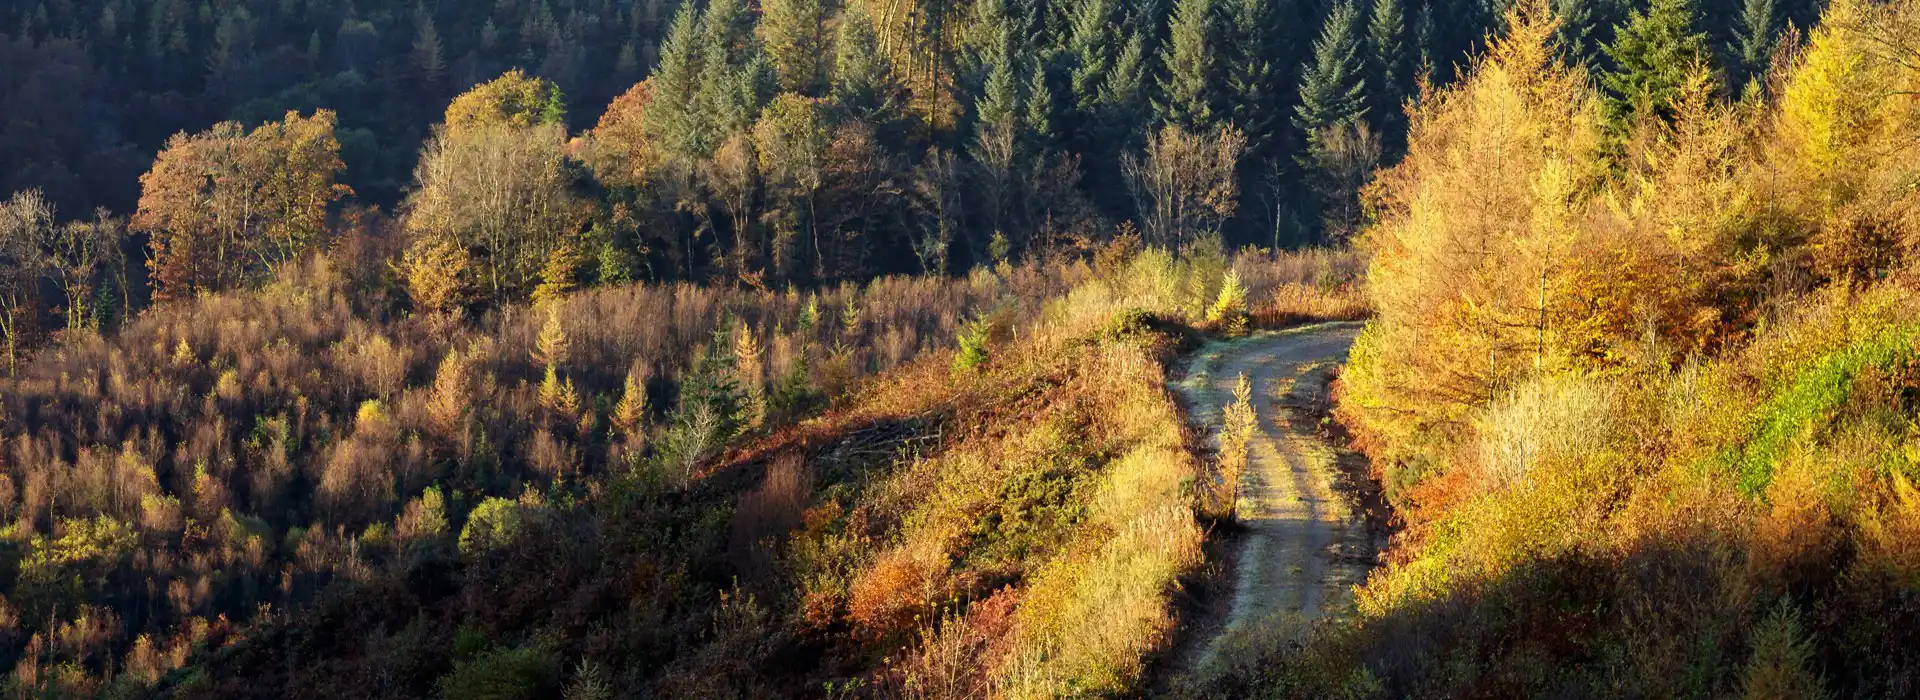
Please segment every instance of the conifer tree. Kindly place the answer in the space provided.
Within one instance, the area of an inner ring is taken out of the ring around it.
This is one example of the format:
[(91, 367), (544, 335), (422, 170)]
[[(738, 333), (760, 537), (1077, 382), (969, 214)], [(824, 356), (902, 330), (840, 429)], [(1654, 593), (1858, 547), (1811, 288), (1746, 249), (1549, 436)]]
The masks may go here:
[(1103, 133), (1131, 135), (1139, 124), (1144, 121), (1147, 103), (1147, 64), (1149, 57), (1145, 37), (1136, 31), (1118, 55), (1101, 88), (1101, 100), (1105, 107)]
[(1775, 47), (1776, 7), (1775, 0), (1744, 0), (1739, 26), (1735, 29), (1738, 67), (1744, 83), (1762, 80)]
[(683, 5), (675, 17), (662, 47), (659, 62), (650, 79), (652, 100), (643, 117), (648, 138), (665, 153), (684, 161), (692, 161), (702, 152), (702, 144), (711, 141), (693, 106), (699, 88), (705, 54), (700, 47), (698, 10), (690, 3)]
[(832, 85), (835, 102), (871, 120), (878, 122), (888, 120), (900, 106), (900, 87), (888, 61), (881, 51), (877, 36), (863, 2), (854, 2), (840, 15), (836, 38)]
[(764, 0), (761, 5), (763, 13), (757, 29), (782, 90), (810, 96), (820, 96), (827, 87), (828, 60), (827, 9), (821, 0)]
[(1012, 60), (1004, 51), (991, 57), (985, 67), (986, 73), (980, 96), (975, 102), (975, 118), (981, 129), (1006, 128), (1010, 129), (1016, 127), (1019, 108), (1018, 84)]
[(1412, 73), (1407, 49), (1406, 24), (1401, 0), (1375, 0), (1371, 19), (1368, 26), (1370, 65), (1368, 81), (1372, 102), (1367, 109), (1371, 119), (1384, 132), (1397, 133), (1402, 117), (1402, 106), (1407, 96), (1407, 85)]
[(1116, 5), (1115, 0), (1080, 0), (1069, 9), (1066, 43), (1071, 108), (1088, 122), (1105, 107), (1101, 91), (1114, 64), (1115, 34), (1113, 30)]
[(1157, 110), (1160, 122), (1176, 125), (1193, 132), (1207, 131), (1215, 124), (1222, 85), (1218, 56), (1220, 45), (1214, 0), (1178, 0), (1169, 29), (1169, 41), (1161, 55), (1164, 73)]
[(1606, 51), (1617, 67), (1602, 76), (1600, 82), (1606, 93), (1606, 117), (1609, 130), (1616, 138), (1623, 138), (1635, 120), (1643, 115), (1669, 119), (1690, 73), (1709, 64), (1711, 51), (1706, 35), (1694, 28), (1695, 12), (1690, 0), (1655, 0), (1647, 10), (1635, 12), (1627, 25), (1619, 29), (1614, 42)]
[(1558, 21), (1553, 40), (1563, 58), (1571, 64), (1595, 65), (1602, 56), (1603, 45), (1598, 34), (1600, 18), (1596, 16), (1594, 4), (1599, 0), (1553, 0), (1551, 6)]
[(1344, 0), (1334, 6), (1326, 19), (1319, 37), (1315, 40), (1312, 61), (1304, 68), (1300, 88), (1300, 101), (1296, 108), (1296, 124), (1306, 131), (1347, 123), (1364, 116), (1367, 111), (1365, 69), (1361, 55), (1360, 17), (1352, 0)]
[(1051, 147), (1054, 134), (1054, 104), (1044, 65), (1036, 61), (1031, 70), (1021, 114), (1021, 123), (1023, 134), (1035, 153), (1044, 152)]
[(1230, 0), (1229, 15), (1232, 38), (1232, 59), (1227, 68), (1226, 88), (1230, 96), (1230, 114), (1232, 121), (1246, 134), (1250, 154), (1266, 154), (1278, 135), (1277, 121), (1281, 112), (1278, 105), (1280, 75), (1284, 69), (1276, 64), (1277, 36), (1281, 23), (1275, 12), (1276, 3), (1268, 0)]
[(1299, 102), (1296, 106), (1295, 125), (1305, 136), (1310, 149), (1318, 146), (1322, 133), (1328, 129), (1352, 124), (1367, 114), (1365, 67), (1360, 52), (1360, 17), (1352, 0), (1341, 0), (1328, 15), (1320, 36), (1314, 43), (1314, 54), (1302, 77)]
[(1430, 74), (1434, 69), (1433, 51), (1435, 36), (1435, 26), (1431, 1), (1423, 1), (1413, 32), (1415, 48), (1414, 54), (1416, 74)]
[(708, 155), (729, 135), (745, 129), (751, 125), (774, 91), (773, 71), (752, 28), (752, 18), (741, 0), (718, 0), (709, 4), (700, 22), (703, 57), (698, 89), (695, 95), (696, 114), (703, 127), (703, 139), (697, 143), (700, 155)]

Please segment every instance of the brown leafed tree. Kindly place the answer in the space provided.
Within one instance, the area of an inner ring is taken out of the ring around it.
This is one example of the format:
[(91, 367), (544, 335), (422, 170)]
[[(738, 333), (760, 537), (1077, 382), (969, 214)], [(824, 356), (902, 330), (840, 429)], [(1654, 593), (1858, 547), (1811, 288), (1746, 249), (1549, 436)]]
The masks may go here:
[(652, 100), (651, 81), (643, 81), (614, 99), (590, 134), (589, 164), (600, 181), (615, 187), (640, 188), (646, 186), (659, 163), (659, 156), (648, 137), (645, 127), (645, 113)]
[(334, 181), (342, 169), (333, 113), (322, 109), (309, 118), (290, 111), (284, 119), (247, 132), (237, 123), (225, 122), (199, 134), (174, 136), (141, 180), (142, 193), (132, 227), (151, 235), (153, 282), (157, 299), (181, 298), (202, 291), (223, 290), (278, 271), (316, 248), (325, 234), (328, 208), (350, 190)]

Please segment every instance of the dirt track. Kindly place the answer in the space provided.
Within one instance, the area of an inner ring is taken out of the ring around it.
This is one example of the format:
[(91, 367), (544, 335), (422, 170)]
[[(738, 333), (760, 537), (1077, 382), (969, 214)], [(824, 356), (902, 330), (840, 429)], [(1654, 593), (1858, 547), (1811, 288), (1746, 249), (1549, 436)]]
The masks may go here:
[(1232, 602), (1222, 632), (1201, 651), (1201, 663), (1213, 655), (1215, 643), (1248, 625), (1280, 623), (1276, 615), (1308, 621), (1348, 606), (1351, 586), (1363, 581), (1374, 559), (1372, 536), (1361, 514), (1336, 490), (1336, 450), (1323, 437), (1316, 420), (1325, 412), (1328, 384), (1361, 329), (1361, 323), (1328, 323), (1274, 332), (1206, 346), (1194, 357), (1185, 377), (1173, 385), (1189, 407), (1191, 419), (1216, 437), (1224, 407), (1232, 402), (1235, 383), (1243, 372), (1253, 384), (1253, 407), (1260, 427), (1253, 439), (1238, 502), (1239, 520), (1246, 528), (1231, 578)]

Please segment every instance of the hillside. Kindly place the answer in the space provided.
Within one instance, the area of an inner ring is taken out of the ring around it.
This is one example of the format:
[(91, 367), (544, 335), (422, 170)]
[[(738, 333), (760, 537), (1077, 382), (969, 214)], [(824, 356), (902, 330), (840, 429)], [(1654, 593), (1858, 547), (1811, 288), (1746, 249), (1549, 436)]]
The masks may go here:
[(27, 698), (741, 698), (1904, 697), (1917, 695), (1920, 506), (1920, 0), (1259, 0), (911, 2), (552, 0), (394, 4), (330, 0), (50, 0), (0, 5), (0, 696)]
[(1372, 257), (1367, 286), (1376, 311), (1341, 381), (1338, 412), (1356, 431), (1406, 526), (1385, 566), (1360, 589), (1352, 617), (1317, 627), (1304, 647), (1269, 643), (1193, 685), (1194, 695), (1220, 697), (1900, 697), (1914, 694), (1915, 498), (1914, 431), (1916, 176), (1915, 54), (1920, 47), (1920, 5), (1834, 2), (1805, 46), (1782, 54), (1779, 73), (1735, 102), (1716, 97), (1711, 76), (1697, 67), (1680, 81), (1667, 111), (1642, 115), (1621, 141), (1610, 139), (1603, 96), (1581, 70), (1552, 60), (1553, 18), (1535, 4), (1515, 11), (1507, 35), (1457, 86), (1437, 93), (1416, 113), (1406, 161), (1380, 175), (1371, 196), (1382, 214), (1361, 239)]

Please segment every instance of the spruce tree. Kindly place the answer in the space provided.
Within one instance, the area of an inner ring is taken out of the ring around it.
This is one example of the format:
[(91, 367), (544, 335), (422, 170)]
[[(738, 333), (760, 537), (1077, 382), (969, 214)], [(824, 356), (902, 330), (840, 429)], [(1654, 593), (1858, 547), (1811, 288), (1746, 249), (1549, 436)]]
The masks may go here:
[(1593, 66), (1601, 56), (1603, 46), (1597, 36), (1599, 18), (1596, 17), (1594, 5), (1597, 0), (1552, 0), (1551, 6), (1558, 20), (1553, 39), (1563, 59), (1572, 64)]
[(900, 87), (887, 59), (883, 56), (864, 3), (856, 1), (841, 14), (836, 40), (832, 82), (834, 99), (837, 103), (872, 121), (881, 122), (890, 120), (900, 103)]
[(772, 69), (753, 30), (752, 18), (741, 0), (714, 0), (699, 22), (703, 56), (698, 89), (695, 98), (698, 137), (692, 141), (699, 155), (708, 156), (729, 135), (751, 126), (775, 88)]
[(1051, 148), (1054, 135), (1054, 104), (1044, 65), (1036, 61), (1032, 66), (1025, 93), (1025, 98), (1021, 114), (1021, 124), (1025, 138), (1036, 152), (1042, 152)]
[(984, 83), (993, 71), (996, 63), (1014, 60), (1015, 43), (1014, 24), (1008, 4), (1009, 0), (976, 0), (962, 40), (962, 72), (973, 76), (974, 84), (984, 91)]
[(820, 96), (826, 87), (828, 63), (831, 58), (827, 53), (827, 8), (821, 0), (765, 0), (761, 3), (762, 15), (757, 29), (778, 78), (782, 90), (810, 96)]
[(1305, 135), (1310, 150), (1318, 145), (1321, 133), (1330, 128), (1348, 125), (1362, 118), (1367, 111), (1365, 68), (1361, 58), (1359, 15), (1352, 0), (1341, 0), (1329, 13), (1320, 36), (1314, 43), (1314, 54), (1302, 77), (1299, 102), (1296, 106), (1295, 126)]
[(1275, 63), (1278, 43), (1276, 35), (1281, 24), (1275, 14), (1276, 3), (1267, 0), (1230, 0), (1229, 13), (1232, 44), (1231, 60), (1227, 70), (1227, 88), (1230, 98), (1230, 118), (1244, 132), (1248, 140), (1247, 151), (1257, 157), (1269, 155), (1277, 140), (1279, 84), (1282, 67)]
[(1742, 82), (1756, 82), (1763, 79), (1775, 47), (1776, 8), (1774, 0), (1745, 0), (1739, 25), (1736, 29), (1737, 68), (1742, 72)]
[(651, 79), (653, 101), (644, 113), (644, 126), (650, 140), (671, 156), (684, 161), (692, 161), (702, 154), (701, 144), (710, 139), (702, 131), (699, 116), (694, 107), (706, 54), (702, 49), (697, 11), (690, 3), (682, 6), (671, 25), (656, 68)]
[(1103, 109), (1101, 92), (1113, 63), (1115, 38), (1113, 28), (1116, 0), (1080, 0), (1072, 6), (1069, 18), (1066, 51), (1069, 64), (1069, 88), (1071, 92), (1072, 109), (1084, 119), (1090, 119)]
[(977, 124), (982, 128), (995, 127), (1012, 127), (1016, 125), (1020, 107), (1017, 79), (1013, 62), (1005, 51), (988, 58), (985, 66), (986, 76), (980, 95), (975, 102), (975, 115)]
[(1420, 73), (1431, 74), (1434, 70), (1434, 54), (1435, 26), (1431, 1), (1423, 1), (1414, 29), (1415, 57), (1415, 70)]
[(1100, 89), (1101, 101), (1105, 107), (1100, 119), (1100, 132), (1109, 135), (1116, 141), (1133, 137), (1147, 118), (1148, 66), (1150, 56), (1144, 35), (1134, 31), (1128, 42), (1116, 57), (1113, 65)]
[(1402, 119), (1402, 111), (1412, 70), (1407, 49), (1405, 16), (1400, 0), (1375, 0), (1373, 12), (1369, 25), (1369, 42), (1370, 67), (1368, 79), (1372, 101), (1368, 108), (1374, 122), (1385, 133), (1397, 133)]
[(1209, 130), (1215, 124), (1221, 79), (1217, 58), (1219, 47), (1214, 0), (1179, 0), (1169, 28), (1170, 36), (1161, 58), (1165, 73), (1157, 109), (1160, 120), (1196, 132)]
[(1617, 67), (1603, 75), (1600, 81), (1606, 92), (1606, 115), (1609, 132), (1622, 138), (1636, 119), (1645, 116), (1667, 119), (1686, 82), (1689, 72), (1710, 66), (1711, 50), (1706, 35), (1694, 28), (1695, 11), (1689, 0), (1653, 0), (1651, 7), (1644, 11), (1634, 13), (1629, 23), (1618, 30), (1615, 41), (1606, 51)]

